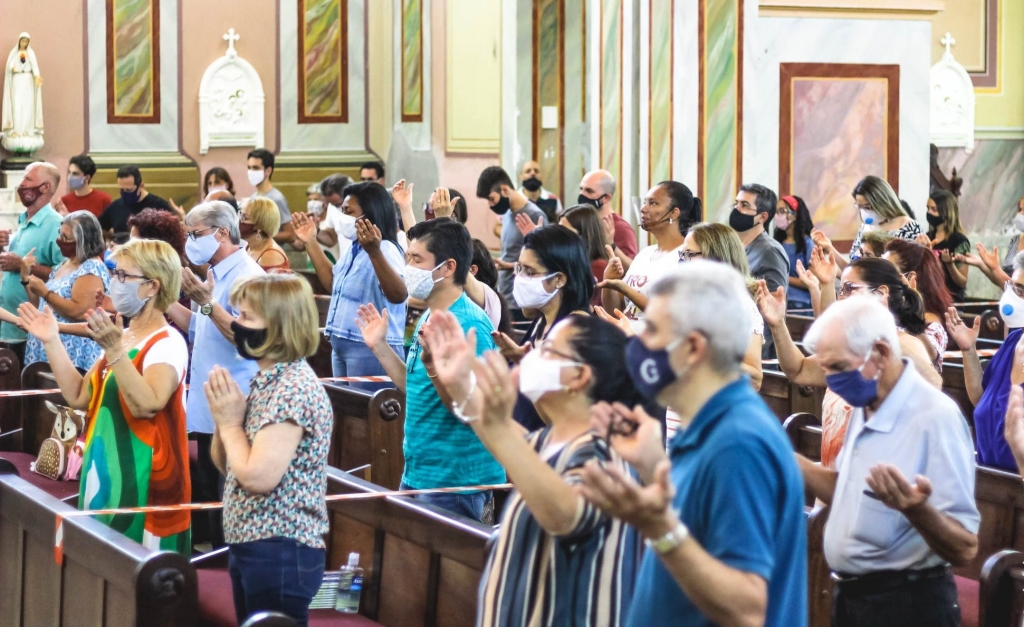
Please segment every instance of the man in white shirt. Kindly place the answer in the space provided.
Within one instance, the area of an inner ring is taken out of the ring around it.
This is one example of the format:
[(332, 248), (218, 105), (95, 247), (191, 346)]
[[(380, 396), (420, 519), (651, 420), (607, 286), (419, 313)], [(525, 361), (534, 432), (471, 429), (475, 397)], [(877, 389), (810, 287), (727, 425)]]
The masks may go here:
[(956, 404), (919, 375), (910, 361), (902, 360), (895, 320), (876, 297), (865, 295), (842, 300), (829, 307), (806, 333), (804, 342), (825, 372), (828, 387), (854, 408), (834, 471), (797, 456), (807, 490), (832, 507), (824, 536), (824, 552), (835, 581), (833, 625), (855, 627), (894, 627), (908, 625), (961, 625), (960, 607), (951, 568), (969, 562), (977, 554), (980, 517), (974, 497), (976, 463), (969, 429)]
[(351, 246), (355, 233), (354, 227), (355, 219), (343, 213), (340, 208), (343, 203), (343, 193), (345, 188), (353, 182), (348, 176), (341, 174), (332, 174), (321, 181), (319, 187), (321, 199), (325, 204), (320, 223), (320, 229), (317, 235), (317, 240), (323, 250), (330, 253), (336, 262), (341, 259)]

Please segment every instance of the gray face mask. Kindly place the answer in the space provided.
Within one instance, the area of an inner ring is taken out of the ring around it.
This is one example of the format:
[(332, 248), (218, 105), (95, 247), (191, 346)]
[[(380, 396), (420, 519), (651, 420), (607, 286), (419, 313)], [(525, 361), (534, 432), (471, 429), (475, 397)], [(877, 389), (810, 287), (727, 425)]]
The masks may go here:
[(140, 297), (138, 294), (139, 283), (131, 282), (123, 283), (115, 279), (110, 282), (110, 288), (109, 288), (111, 300), (115, 309), (124, 316), (129, 317), (135, 317), (140, 313), (150, 299)]

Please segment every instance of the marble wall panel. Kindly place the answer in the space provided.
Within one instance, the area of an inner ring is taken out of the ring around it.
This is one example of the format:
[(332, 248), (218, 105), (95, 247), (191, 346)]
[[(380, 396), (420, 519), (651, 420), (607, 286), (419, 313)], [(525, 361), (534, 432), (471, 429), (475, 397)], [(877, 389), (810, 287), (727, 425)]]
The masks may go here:
[(700, 75), (702, 99), (699, 156), (699, 194), (703, 197), (707, 219), (726, 220), (743, 174), (739, 148), (742, 135), (743, 64), (742, 60), (744, 20), (744, 0), (700, 0), (699, 31), (702, 69)]
[(401, 118), (403, 122), (419, 122), (423, 120), (423, 15), (422, 0), (402, 0), (402, 67)]
[(107, 123), (160, 123), (160, 45), (159, 0), (106, 0), (107, 78)]
[[(534, 83), (532, 107), (533, 113), (533, 158), (537, 159), (541, 169), (541, 179), (545, 184), (545, 188), (557, 195), (562, 195), (564, 131), (564, 94), (565, 0), (535, 0), (533, 7), (533, 61)], [(542, 128), (542, 111), (544, 107), (556, 107), (559, 113), (557, 128)]]
[(600, 61), (598, 93), (600, 97), (600, 107), (598, 119), (599, 133), (598, 167), (608, 170), (622, 186), (622, 116), (623, 112), (622, 91), (623, 56), (623, 0), (601, 0), (600, 29)]
[(674, 131), (673, 126), (673, 105), (672, 90), (673, 76), (674, 32), (673, 16), (675, 2), (671, 0), (650, 0), (649, 11), (650, 20), (649, 67), (648, 79), (650, 86), (649, 114), (650, 144), (648, 170), (650, 184), (672, 178), (672, 162)]
[(939, 150), (939, 166), (948, 176), (954, 167), (963, 181), (960, 199), (961, 222), (969, 233), (1005, 232), (1017, 210), (1017, 204), (1024, 195), (1024, 140), (977, 140), (973, 153), (968, 155), (962, 148), (947, 148)]
[(298, 0), (297, 12), (299, 48), (298, 71), (298, 91), (300, 104), (298, 114), (300, 124), (331, 123), (344, 123), (348, 121), (347, 32), (347, 0)]

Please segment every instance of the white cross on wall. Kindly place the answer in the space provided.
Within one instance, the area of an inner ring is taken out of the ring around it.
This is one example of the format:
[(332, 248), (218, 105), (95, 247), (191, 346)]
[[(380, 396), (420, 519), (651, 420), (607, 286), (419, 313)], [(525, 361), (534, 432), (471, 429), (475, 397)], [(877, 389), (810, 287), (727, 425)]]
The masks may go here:
[(239, 40), (240, 37), (233, 28), (229, 28), (228, 32), (223, 36), (223, 40), (228, 41), (229, 46), (226, 55), (234, 57), (237, 53), (234, 46), (235, 42)]
[(947, 55), (951, 55), (951, 46), (956, 45), (956, 41), (948, 31), (940, 41), (940, 45), (941, 44), (945, 46), (945, 52)]

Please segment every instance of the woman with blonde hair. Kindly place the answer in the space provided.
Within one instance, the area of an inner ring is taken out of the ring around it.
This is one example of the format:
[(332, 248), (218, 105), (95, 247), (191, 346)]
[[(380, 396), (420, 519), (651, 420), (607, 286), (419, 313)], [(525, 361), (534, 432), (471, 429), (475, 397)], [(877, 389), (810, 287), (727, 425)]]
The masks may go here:
[(945, 285), (956, 302), (963, 302), (966, 297), (965, 290), (967, 283), (967, 265), (961, 256), (971, 253), (971, 244), (965, 233), (960, 220), (958, 199), (954, 194), (944, 190), (934, 190), (927, 201), (927, 219), (930, 227), (927, 236), (930, 241), (930, 248), (937, 252), (944, 276)]
[[(42, 344), (64, 400), (74, 409), (87, 410), (86, 446), (82, 463), (79, 508), (88, 510), (188, 503), (191, 497), (184, 401), (184, 379), (189, 357), (185, 340), (167, 324), (164, 314), (178, 298), (181, 281), (181, 258), (168, 243), (152, 240), (134, 240), (113, 250), (116, 263), (110, 284), (110, 298), (118, 313), (113, 321), (103, 309), (89, 310), (85, 317), (88, 335), (104, 352), (84, 376), (80, 374), (60, 339), (57, 320), (48, 305), (41, 311), (27, 302), (18, 308), (23, 327)], [(190, 518), (188, 511), (95, 516), (101, 521), (151, 549), (191, 553)], [(123, 327), (123, 317), (131, 318), (127, 328)]]
[(862, 222), (850, 250), (848, 259), (837, 251), (828, 237), (821, 230), (816, 229), (811, 232), (811, 237), (816, 244), (832, 255), (842, 271), (850, 262), (863, 256), (863, 238), (865, 233), (878, 231), (887, 233), (896, 238), (913, 241), (922, 234), (920, 226), (917, 221), (909, 216), (891, 186), (883, 179), (876, 176), (865, 176), (855, 187), (852, 194)]
[(259, 367), (247, 398), (227, 370), (216, 365), (204, 386), (215, 425), (212, 446), (212, 461), (226, 477), (224, 493), (224, 538), (229, 547), (229, 567), (238, 624), (259, 611), (279, 611), (305, 626), (311, 600), (320, 587), (325, 564), (324, 534), (329, 530), (325, 499), (327, 483), (326, 467), (334, 419), (329, 398), (306, 360), (319, 347), (318, 316), (311, 288), (306, 280), (290, 274), (270, 274), (247, 279), (234, 285), (229, 300), (240, 314), (231, 327), (240, 356), (255, 361)]
[(290, 264), (286, 253), (273, 239), (280, 229), (280, 212), (273, 201), (265, 197), (253, 197), (239, 211), (239, 234), (247, 242), (249, 255), (267, 272), (290, 269)]

